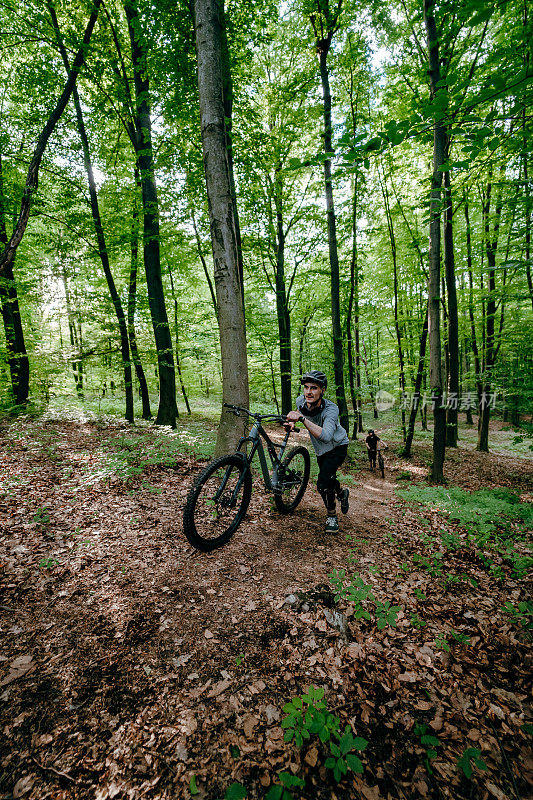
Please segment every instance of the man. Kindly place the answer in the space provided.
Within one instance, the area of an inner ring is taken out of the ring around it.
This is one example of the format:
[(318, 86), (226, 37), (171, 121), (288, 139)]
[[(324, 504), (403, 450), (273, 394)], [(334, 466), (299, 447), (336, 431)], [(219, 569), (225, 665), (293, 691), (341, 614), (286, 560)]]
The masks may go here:
[(377, 445), (379, 441), (382, 441), (384, 448), (388, 448), (388, 445), (376, 435), (374, 430), (370, 429), (365, 440), (371, 469), (373, 471), (376, 465), (377, 449)]
[(303, 386), (303, 394), (296, 399), (296, 410), (290, 411), (286, 418), (293, 428), (296, 422), (302, 423), (309, 433), (317, 458), (319, 469), (317, 488), (326, 506), (327, 518), (325, 529), (327, 533), (337, 533), (339, 529), (336, 506), (336, 499), (340, 501), (341, 511), (346, 514), (349, 507), (349, 492), (347, 488), (342, 489), (337, 478), (337, 470), (344, 461), (346, 457), (349, 440), (346, 431), (339, 423), (339, 409), (334, 403), (323, 397), (327, 386), (327, 377), (322, 371), (313, 370), (303, 375), (300, 382)]

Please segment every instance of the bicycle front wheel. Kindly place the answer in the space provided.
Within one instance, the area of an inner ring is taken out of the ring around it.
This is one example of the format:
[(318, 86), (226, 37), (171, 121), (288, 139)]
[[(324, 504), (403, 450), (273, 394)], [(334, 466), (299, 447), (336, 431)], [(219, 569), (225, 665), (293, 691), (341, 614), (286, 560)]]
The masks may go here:
[(308, 484), (310, 472), (310, 455), (305, 447), (296, 447), (291, 450), (283, 460), (280, 466), (278, 475), (279, 485), (274, 494), (274, 498), (277, 509), (282, 513), (288, 513), (294, 510), (300, 502), (304, 494)]
[(252, 477), (247, 462), (238, 455), (222, 456), (211, 462), (199, 476), (188, 495), (183, 516), (183, 527), (185, 535), (192, 546), (204, 552), (208, 552), (227, 543), (242, 521), (249, 505), (252, 488)]
[(386, 477), (385, 476), (385, 467), (384, 460), (381, 454), (378, 451), (378, 463), (382, 478)]

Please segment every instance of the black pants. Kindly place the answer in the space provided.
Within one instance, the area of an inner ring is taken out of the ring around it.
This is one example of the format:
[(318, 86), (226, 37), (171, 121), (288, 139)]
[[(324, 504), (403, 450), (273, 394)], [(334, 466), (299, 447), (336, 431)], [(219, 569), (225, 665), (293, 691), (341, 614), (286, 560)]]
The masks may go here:
[(317, 489), (321, 496), (328, 512), (335, 513), (336, 506), (335, 501), (336, 497), (340, 492), (341, 487), (336, 475), (337, 469), (341, 466), (345, 459), (347, 454), (348, 445), (341, 445), (322, 455), (317, 457), (319, 472), (317, 483)]

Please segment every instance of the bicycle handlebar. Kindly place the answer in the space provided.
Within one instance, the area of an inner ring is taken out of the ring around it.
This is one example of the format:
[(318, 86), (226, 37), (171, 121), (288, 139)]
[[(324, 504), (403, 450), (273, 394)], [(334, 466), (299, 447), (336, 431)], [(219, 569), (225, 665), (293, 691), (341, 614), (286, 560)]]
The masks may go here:
[(271, 419), (274, 421), (279, 421), (281, 425), (287, 421), (287, 417), (285, 415), (273, 414), (275, 413), (264, 414), (254, 413), (245, 408), (225, 403), (222, 405), (231, 411), (236, 416), (240, 416), (242, 411), (243, 412), (258, 421), (267, 419)]

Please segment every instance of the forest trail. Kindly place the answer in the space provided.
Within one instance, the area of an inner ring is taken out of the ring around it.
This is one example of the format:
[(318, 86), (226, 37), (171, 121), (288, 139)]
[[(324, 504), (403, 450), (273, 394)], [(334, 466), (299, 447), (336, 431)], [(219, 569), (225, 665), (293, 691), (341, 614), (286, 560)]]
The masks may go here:
[[(504, 585), (491, 582), (482, 563), (466, 550), (446, 554), (448, 570), (468, 570), (477, 588), (462, 580), (446, 588), (420, 564), (403, 565), (419, 549), (420, 515), (396, 497), (397, 476), (407, 466), (388, 451), (386, 480), (364, 468), (355, 472), (350, 485), (350, 508), (337, 537), (324, 534), (324, 507), (312, 483), (295, 514), (280, 517), (261, 487), (255, 487), (247, 518), (227, 546), (207, 555), (191, 550), (181, 531), (181, 512), (188, 489), (201, 464), (186, 455), (171, 466), (150, 466), (121, 480), (109, 466), (115, 442), (128, 435), (127, 429), (51, 421), (26, 429), (19, 423), (1, 428), (0, 452), (3, 493), (0, 503), (2, 642), (0, 677), (3, 774), (0, 780), (0, 796), (37, 799), (189, 798), (192, 775), (202, 798), (220, 798), (234, 780), (243, 783), (250, 797), (262, 797), (285, 769), (306, 779), (301, 798), (412, 798), (513, 797), (513, 783), (524, 793), (533, 773), (525, 735), (527, 682), (531, 657), (528, 640), (500, 611), (506, 599), (523, 597), (522, 584), (508, 574)], [(337, 788), (317, 739), (300, 750), (283, 742), (282, 707), (311, 684), (324, 687), (329, 706), (358, 735), (368, 739), (362, 776), (348, 775)], [(328, 575), (337, 570), (356, 571), (379, 600), (400, 606), (396, 627), (376, 628), (376, 620), (357, 620), (346, 602), (335, 607)], [(481, 456), (457, 452), (457, 475), (465, 484), (482, 485), (484, 472), (522, 492), (531, 486), (532, 464)], [(479, 747), (488, 768), (467, 781), (455, 764), (467, 746)], [(429, 773), (417, 726), (424, 725), (441, 743)], [(448, 525), (436, 512), (426, 516), (429, 528)], [(453, 643), (450, 631), (471, 641), (469, 646)], [(424, 473), (423, 459), (415, 458), (410, 470)], [(448, 649), (435, 646), (444, 634), (450, 642)]]

